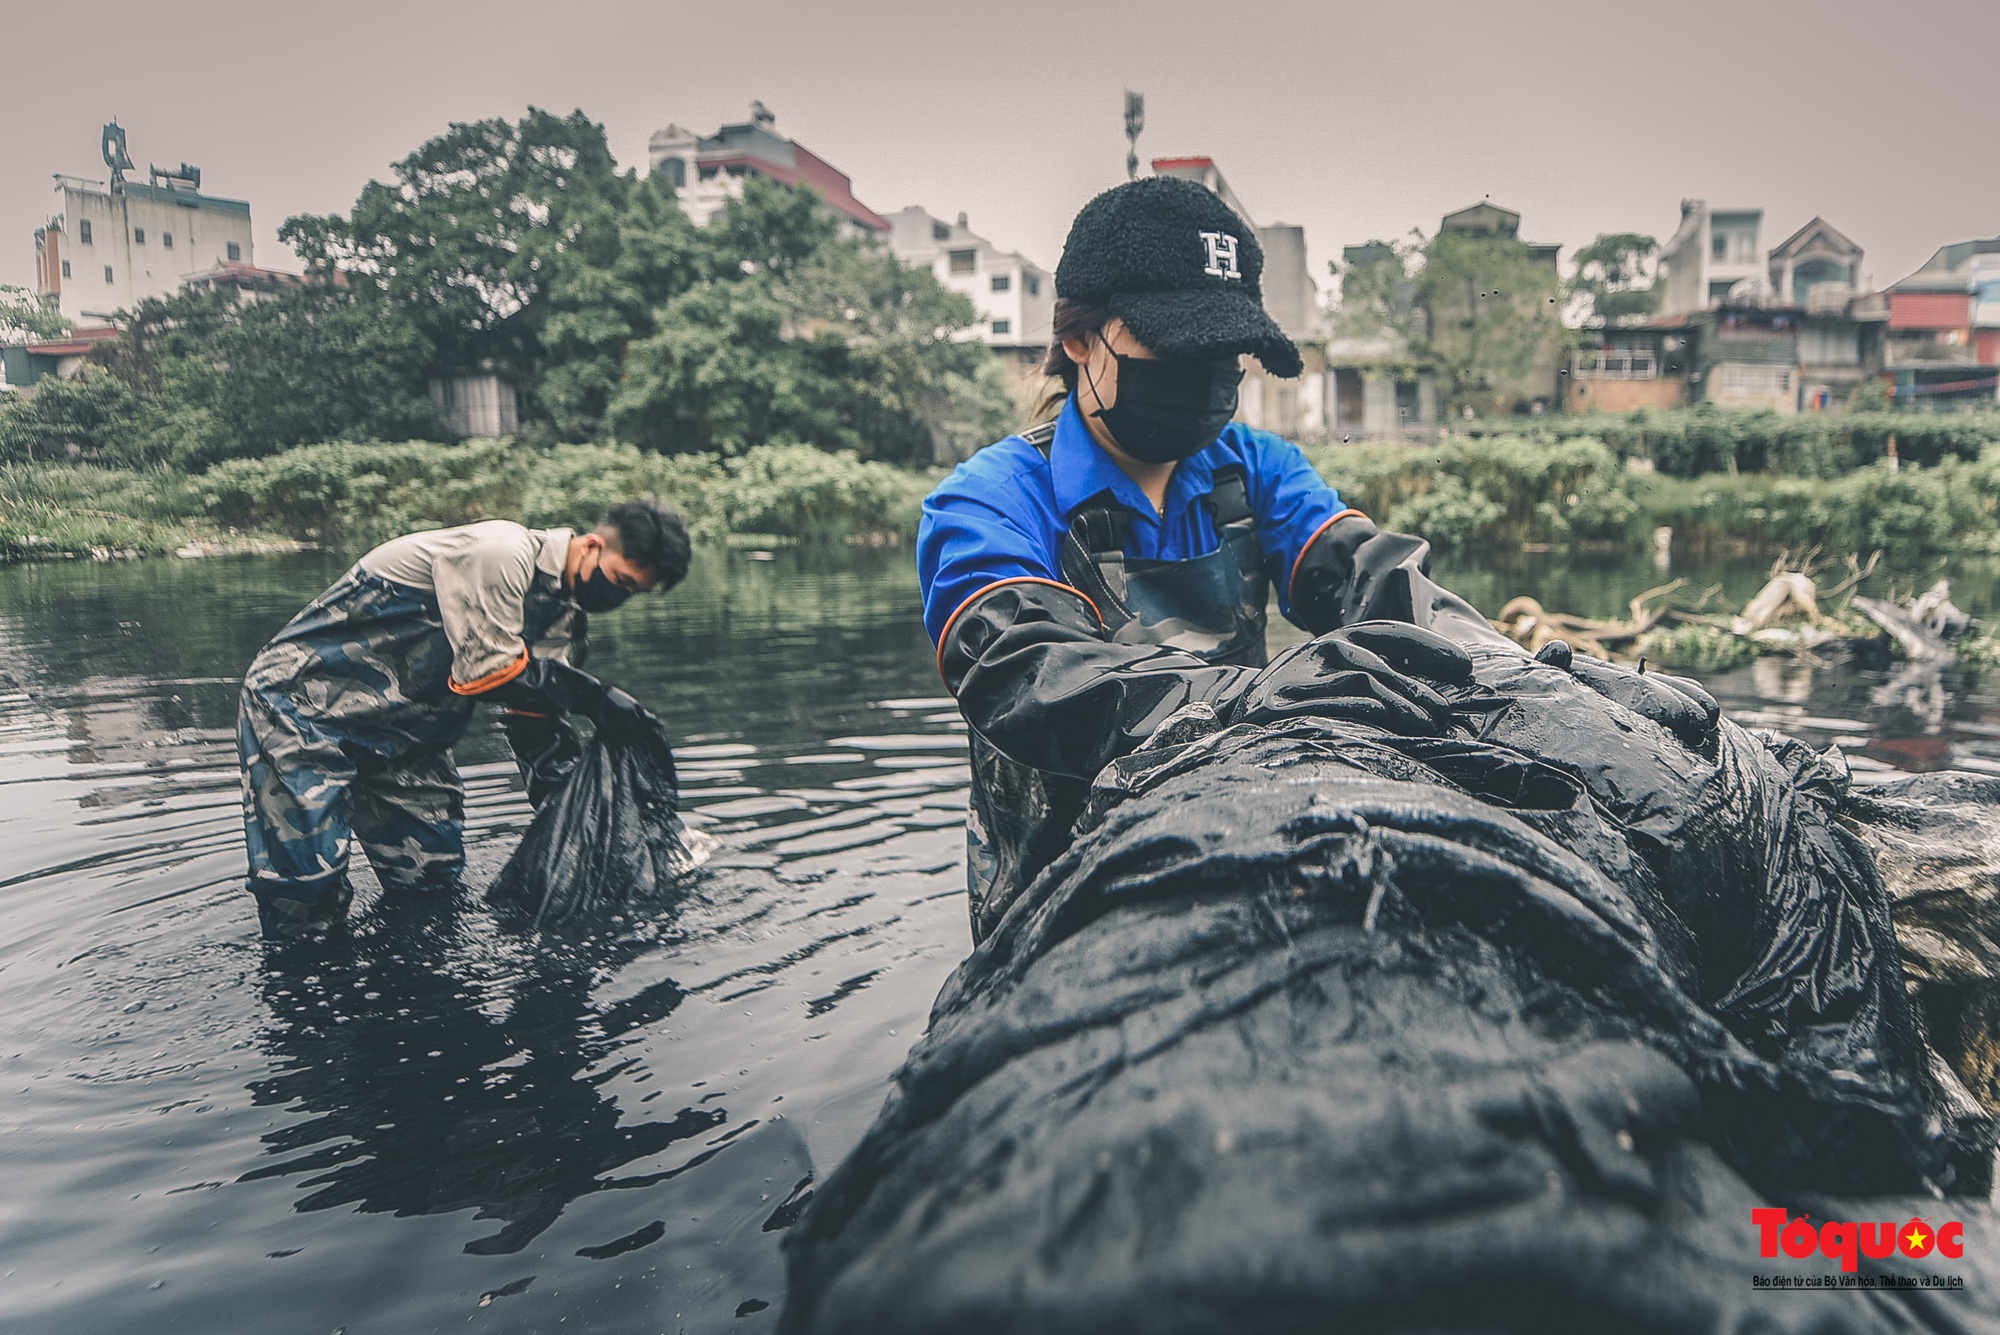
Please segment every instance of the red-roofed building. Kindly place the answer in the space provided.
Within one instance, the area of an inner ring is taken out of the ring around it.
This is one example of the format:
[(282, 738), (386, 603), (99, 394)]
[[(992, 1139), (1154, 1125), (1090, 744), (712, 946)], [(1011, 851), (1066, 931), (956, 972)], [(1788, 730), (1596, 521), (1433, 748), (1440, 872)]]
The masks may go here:
[(696, 224), (704, 225), (741, 193), (743, 178), (754, 173), (793, 187), (802, 183), (816, 190), (858, 235), (879, 238), (890, 231), (891, 223), (854, 197), (850, 177), (801, 145), (774, 133), (774, 116), (759, 102), (752, 102), (752, 120), (722, 126), (715, 135), (702, 137), (672, 124), (652, 135), (649, 147), (651, 170), (674, 188), (683, 209)]
[[(225, 262), (212, 268), (186, 276), (183, 288), (200, 288), (227, 294), (240, 304), (265, 300), (283, 290), (301, 285), (305, 280), (301, 274), (263, 268), (247, 264)], [(340, 286), (346, 286), (345, 274), (334, 269), (331, 274), (333, 281)]]
[(1958, 401), (1991, 401), (2000, 397), (2000, 237), (1955, 243), (1941, 248), (1921, 269), (1889, 287), (1887, 330), (1883, 371), (1893, 381), (1896, 398), (1906, 403), (1937, 404)]
[(67, 378), (77, 375), (91, 351), (100, 343), (117, 337), (120, 331), (112, 326), (74, 328), (66, 335), (58, 339), (0, 346), (0, 390), (18, 392), (30, 397), (37, 381), (48, 376)]
[(1151, 163), (1154, 174), (1194, 181), (1211, 191), (1241, 217), (1254, 229), (1257, 224), (1244, 204), (1230, 187), (1210, 155), (1153, 158)]

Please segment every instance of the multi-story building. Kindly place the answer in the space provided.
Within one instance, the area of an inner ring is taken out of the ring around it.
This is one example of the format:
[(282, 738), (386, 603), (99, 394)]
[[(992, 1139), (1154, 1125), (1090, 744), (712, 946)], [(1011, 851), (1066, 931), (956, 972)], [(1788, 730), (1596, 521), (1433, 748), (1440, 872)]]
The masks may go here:
[[(1347, 310), (1334, 322), (1325, 345), (1324, 418), (1328, 435), (1343, 440), (1431, 439), (1438, 430), (1440, 410), (1436, 369), (1413, 351), (1408, 331), (1415, 317), (1418, 289), (1396, 249), (1384, 241), (1343, 247), (1341, 265), (1344, 302), (1352, 284), (1375, 291), (1384, 306), (1372, 316)], [(1375, 266), (1387, 266), (1386, 275)]]
[(1572, 354), (1563, 404), (1571, 412), (1617, 412), (1701, 402), (1791, 415), (1801, 407), (1801, 311), (1757, 302), (1725, 299), (1712, 309), (1656, 317), (1643, 323), (1609, 329)]
[(1768, 290), (1776, 301), (1820, 314), (1841, 312), (1866, 286), (1862, 268), (1864, 253), (1860, 246), (1820, 217), (1816, 217), (1768, 253)]
[(753, 103), (750, 121), (724, 125), (713, 136), (700, 136), (673, 124), (653, 134), (649, 143), (650, 170), (672, 187), (685, 213), (702, 226), (742, 193), (743, 178), (758, 174), (790, 186), (802, 184), (815, 188), (855, 234), (878, 239), (889, 231), (888, 221), (854, 197), (850, 178), (801, 145), (774, 132), (774, 115), (759, 101)]
[(1763, 209), (1711, 210), (1704, 199), (1683, 199), (1680, 226), (1659, 251), (1660, 316), (1671, 316), (1709, 309), (1726, 301), (1752, 302), (1765, 296), (1768, 258), (1758, 247)]
[(1682, 404), (1689, 384), (1691, 317), (1682, 313), (1600, 330), (1583, 331), (1584, 343), (1573, 350), (1567, 376), (1563, 376), (1564, 408), (1570, 412), (1625, 412), (1640, 409), (1665, 409)]
[(1683, 200), (1681, 226), (1660, 252), (1657, 286), (1661, 299), (1657, 315), (1640, 324), (1587, 335), (1571, 364), (1564, 400), (1573, 411), (1614, 411), (1700, 401), (1786, 413), (1839, 409), (1880, 365), (1882, 327), (1889, 317), (1886, 298), (1868, 293), (1861, 246), (1817, 216), (1762, 256), (1757, 251), (1761, 209), (1711, 210), (1702, 200)]
[(132, 165), (125, 152), (124, 131), (114, 124), (106, 125), (102, 143), (110, 179), (99, 181), (58, 174), (55, 179), (62, 209), (35, 233), (38, 289), (73, 325), (101, 322), (150, 298), (172, 296), (188, 278), (228, 264), (254, 265), (254, 240), (249, 203), (200, 193), (200, 169), (184, 165), (173, 171), (151, 168), (146, 185), (124, 179)]
[(979, 314), (979, 323), (962, 334), (1014, 354), (1027, 368), (1037, 362), (1049, 343), (1054, 295), (1052, 274), (1016, 252), (1006, 252), (969, 229), (967, 215), (961, 212), (954, 223), (947, 223), (915, 205), (888, 216), (887, 244), (892, 254), (906, 265), (931, 269), (941, 284), (968, 297)]
[(1890, 286), (1886, 294), (1886, 334), (1882, 349), (1882, 371), (1900, 402), (1923, 405), (2000, 399), (2000, 237), (1961, 242), (1942, 247), (1918, 271)]
[(1786, 414), (1799, 410), (1799, 354), (1800, 312), (1794, 308), (1767, 306), (1755, 301), (1726, 300), (1720, 307), (1689, 319), (1693, 350), (1690, 382), (1695, 398), (1727, 407), (1762, 409)]
[[(1521, 214), (1486, 201), (1443, 216), (1440, 222), (1440, 231), (1518, 240)], [(1560, 247), (1558, 243), (1523, 242), (1532, 261), (1553, 271), (1557, 269)]]

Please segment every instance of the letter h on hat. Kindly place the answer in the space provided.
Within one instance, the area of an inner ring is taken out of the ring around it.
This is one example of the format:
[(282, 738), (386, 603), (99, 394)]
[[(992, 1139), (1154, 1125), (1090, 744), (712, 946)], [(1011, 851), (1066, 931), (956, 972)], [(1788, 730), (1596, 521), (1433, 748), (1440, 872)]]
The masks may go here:
[(1146, 347), (1163, 359), (1208, 358), (1232, 354), (1253, 354), (1271, 374), (1287, 378), (1300, 375), (1304, 364), (1296, 346), (1263, 309), (1261, 298), (1262, 249), (1250, 228), (1227, 204), (1199, 183), (1171, 177), (1150, 177), (1120, 185), (1091, 199), (1073, 221), (1056, 274), (1056, 296), (1106, 307)]

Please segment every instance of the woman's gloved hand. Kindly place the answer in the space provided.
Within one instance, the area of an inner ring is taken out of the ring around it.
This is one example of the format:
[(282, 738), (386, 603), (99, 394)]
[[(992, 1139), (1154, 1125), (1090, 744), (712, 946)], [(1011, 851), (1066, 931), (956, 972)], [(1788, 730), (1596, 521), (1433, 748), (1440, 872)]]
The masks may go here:
[(1163, 721), (1188, 704), (1209, 704), (1220, 715), (1233, 695), (1256, 674), (1252, 668), (1209, 664), (1194, 655), (1157, 646), (1121, 644), (1107, 640), (1093, 605), (1076, 589), (1042, 580), (1013, 580), (989, 586), (956, 613), (940, 645), (939, 669), (970, 727), (1003, 756), (1044, 773), (1086, 780), (1149, 738)]
[(1715, 734), (1720, 716), (1720, 705), (1704, 688), (1690, 679), (1667, 674), (1636, 671), (1601, 660), (1576, 656), (1566, 642), (1553, 639), (1534, 655), (1537, 661), (1564, 669), (1589, 688), (1670, 731), (1687, 746), (1699, 747)]
[(1431, 683), (1453, 685), (1471, 680), (1471, 658), (1456, 644), (1435, 633), (1404, 623), (1371, 620), (1330, 632), (1284, 654), (1249, 683), (1228, 712), (1228, 721), (1260, 723), (1301, 715), (1344, 719), (1377, 727), (1405, 736), (1439, 736), (1449, 729), (1452, 719), (1450, 702)]

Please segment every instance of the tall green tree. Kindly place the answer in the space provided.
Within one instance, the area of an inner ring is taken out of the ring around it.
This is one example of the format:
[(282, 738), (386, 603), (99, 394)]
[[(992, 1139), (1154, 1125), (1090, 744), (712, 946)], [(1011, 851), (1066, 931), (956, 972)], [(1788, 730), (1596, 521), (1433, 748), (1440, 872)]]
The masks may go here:
[(616, 172), (601, 128), (579, 113), (560, 118), (532, 108), (526, 118), (455, 125), (397, 164), (391, 181), (369, 183), (348, 215), (292, 217), (280, 231), (311, 267), (310, 282), (250, 305), (192, 292), (142, 306), (122, 337), (93, 354), (100, 374), (51, 401), (46, 419), (18, 422), (21, 453), (71, 445), (127, 460), (170, 460), (190, 468), (328, 439), (395, 439), (431, 434), (439, 425), (425, 388), (432, 376), (491, 365), (522, 394), (523, 415), (574, 441), (616, 436), (657, 450), (735, 452), (764, 443), (795, 442), (906, 463), (962, 454), (1012, 427), (1010, 381), (998, 360), (970, 335), (972, 303), (852, 236), (815, 193), (750, 176), (740, 197), (707, 227), (694, 227), (663, 182)]
[(1427, 315), (1425, 350), (1442, 375), (1450, 402), (1485, 414), (1506, 413), (1530, 401), (1553, 399), (1557, 369), (1569, 336), (1560, 319), (1561, 282), (1553, 265), (1538, 261), (1525, 243), (1510, 237), (1442, 231), (1425, 243), (1422, 268), (1417, 277), (1419, 304)]
[(1355, 255), (1345, 264), (1331, 262), (1329, 272), (1338, 280), (1339, 302), (1333, 313), (1333, 328), (1338, 337), (1356, 339), (1392, 338), (1407, 342), (1421, 333), (1415, 311), (1417, 284), (1411, 271), (1415, 250), (1409, 244), (1376, 240), (1354, 249)]
[(32, 397), (19, 394), (0, 395), (0, 460), (61, 460), (76, 458), (113, 463), (140, 463), (148, 461), (144, 403), (124, 380), (103, 370), (88, 367), (74, 378), (46, 377), (37, 382)]
[(432, 359), (432, 345), (412, 321), (390, 317), (337, 286), (315, 283), (237, 309), (206, 348), (193, 349), (169, 365), (174, 398), (203, 410), (202, 429), (175, 443), (174, 462), (199, 467), (226, 457), (265, 454), (300, 444), (339, 439), (390, 440), (435, 437), (440, 427), (438, 409), (428, 395), (425, 369)]
[(681, 210), (670, 189), (654, 176), (634, 181), (622, 201), (603, 200), (578, 217), (575, 239), (558, 255), (548, 285), (548, 314), (541, 333), (546, 368), (531, 397), (562, 437), (579, 441), (594, 439), (602, 430), (605, 414), (623, 376), (626, 352), (632, 343), (654, 333), (656, 311), (711, 274), (719, 265), (717, 246)]
[(752, 176), (739, 199), (695, 238), (694, 282), (662, 303), (625, 352), (622, 375), (606, 407), (606, 423), (617, 436), (656, 450), (737, 452), (757, 444), (791, 441), (853, 451), (867, 458), (922, 464), (964, 448), (965, 439), (1004, 435), (1011, 407), (1003, 374), (988, 348), (960, 337), (977, 316), (968, 300), (943, 288), (928, 270), (911, 269), (847, 236), (815, 195)]
[(540, 369), (547, 286), (561, 256), (608, 200), (619, 205), (632, 180), (618, 173), (602, 128), (577, 110), (564, 118), (533, 107), (519, 123), (498, 119), (456, 124), (394, 165), (392, 181), (370, 181), (348, 215), (295, 216), (278, 233), (311, 268), (341, 271), (359, 292), (402, 310), (435, 350), (440, 370), (469, 370), (490, 362), (516, 384), (528, 383)]
[(1574, 271), (1567, 285), (1570, 318), (1585, 327), (1606, 327), (1645, 318), (1657, 309), (1659, 296), (1655, 286), (1657, 241), (1649, 235), (1628, 232), (1598, 235), (1593, 242), (1577, 251), (1573, 258)]
[(93, 354), (101, 369), (126, 385), (140, 405), (126, 451), (198, 470), (223, 458), (258, 456), (300, 444), (336, 439), (410, 439), (436, 434), (438, 413), (426, 391), (425, 367), (431, 359), (431, 347), (412, 322), (337, 285), (311, 281), (254, 303), (238, 304), (219, 294), (193, 291), (143, 303), (119, 338)]

